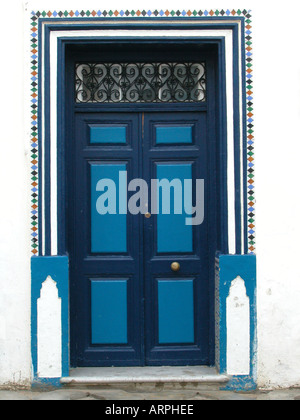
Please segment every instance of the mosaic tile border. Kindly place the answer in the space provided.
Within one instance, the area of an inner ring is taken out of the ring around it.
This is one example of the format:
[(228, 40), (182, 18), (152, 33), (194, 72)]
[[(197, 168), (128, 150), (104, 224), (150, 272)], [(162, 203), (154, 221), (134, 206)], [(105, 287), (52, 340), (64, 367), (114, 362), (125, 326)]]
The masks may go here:
[(39, 37), (38, 30), (38, 22), (40, 18), (76, 18), (115, 17), (122, 18), (133, 17), (220, 17), (241, 16), (245, 18), (245, 35), (246, 73), (247, 128), (247, 185), (248, 201), (247, 205), (248, 237), (248, 249), (249, 253), (255, 253), (255, 210), (254, 187), (254, 151), (253, 86), (252, 53), (252, 19), (251, 12), (247, 10), (222, 10), (193, 10), (173, 11), (165, 10), (119, 11), (99, 11), (93, 10), (81, 11), (77, 10), (65, 11), (39, 11), (31, 13), (30, 35), (31, 67), (31, 179), (31, 247), (32, 255), (38, 255), (39, 231), (38, 209), (39, 191), (39, 177), (38, 163), (39, 141), (38, 112), (38, 42)]

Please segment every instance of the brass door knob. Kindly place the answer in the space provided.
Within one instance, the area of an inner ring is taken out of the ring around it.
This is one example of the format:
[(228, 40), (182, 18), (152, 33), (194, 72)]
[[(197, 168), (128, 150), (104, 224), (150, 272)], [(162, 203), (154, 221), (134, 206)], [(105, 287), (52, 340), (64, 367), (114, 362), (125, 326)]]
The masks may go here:
[(180, 270), (180, 264), (177, 262), (173, 262), (171, 265), (171, 267), (172, 271), (177, 272)]
[(149, 219), (150, 217), (151, 219), (151, 213), (147, 212), (145, 215), (145, 218)]

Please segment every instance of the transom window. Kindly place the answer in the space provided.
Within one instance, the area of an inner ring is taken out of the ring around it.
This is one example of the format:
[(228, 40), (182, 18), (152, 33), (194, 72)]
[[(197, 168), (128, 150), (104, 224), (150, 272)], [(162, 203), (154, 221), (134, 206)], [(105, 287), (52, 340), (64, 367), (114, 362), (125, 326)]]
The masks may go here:
[(205, 63), (92, 63), (78, 63), (76, 66), (76, 103), (174, 103), (183, 102), (190, 103), (206, 101), (206, 70)]

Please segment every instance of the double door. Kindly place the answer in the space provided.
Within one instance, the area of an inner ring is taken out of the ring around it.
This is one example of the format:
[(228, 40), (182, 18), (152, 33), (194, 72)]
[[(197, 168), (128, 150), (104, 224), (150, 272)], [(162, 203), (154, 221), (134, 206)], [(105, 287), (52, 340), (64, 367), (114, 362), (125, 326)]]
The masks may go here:
[(75, 128), (72, 149), (68, 218), (69, 224), (71, 319), (71, 357), (73, 366), (133, 366), (156, 365), (192, 365), (209, 364), (209, 312), (208, 229), (206, 213), (209, 209), (207, 199), (207, 139), (206, 112), (188, 112), (86, 113), (80, 112), (75, 115)]

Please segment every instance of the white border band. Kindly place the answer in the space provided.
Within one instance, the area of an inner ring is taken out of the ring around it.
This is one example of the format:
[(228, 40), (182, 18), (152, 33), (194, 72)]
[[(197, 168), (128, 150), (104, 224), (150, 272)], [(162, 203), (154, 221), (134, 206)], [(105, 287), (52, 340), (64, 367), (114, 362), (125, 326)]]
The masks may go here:
[[(51, 253), (54, 256), (58, 254), (58, 223), (57, 168), (57, 83), (58, 79), (57, 68), (57, 54), (58, 38), (89, 38), (117, 37), (136, 38), (143, 37), (143, 39), (157, 37), (165, 38), (172, 37), (187, 37), (200, 39), (204, 37), (221, 37), (225, 38), (226, 80), (227, 125), (227, 184), (228, 214), (228, 246), (229, 254), (236, 254), (236, 231), (235, 208), (235, 175), (234, 152), (234, 114), (233, 91), (233, 41), (232, 30), (198, 30), (134, 30), (134, 32), (129, 30), (79, 30), (57, 31), (51, 31), (50, 40), (50, 107), (51, 113), (50, 122), (51, 132), (50, 139), (51, 161)], [(243, 152), (243, 131), (242, 82), (242, 78), (241, 69), (242, 65), (241, 44), (241, 28), (239, 23), (239, 76), (240, 96), (239, 100), (240, 106), (240, 128), (241, 146), (240, 164), (241, 170), (240, 174), (241, 182), (241, 232), (242, 254), (244, 253), (244, 187), (243, 183), (244, 177)], [(45, 226), (45, 209), (43, 209), (42, 221), (42, 225)], [(45, 131), (45, 119), (43, 122), (43, 134)], [(43, 96), (44, 98), (45, 87), (43, 82)]]

